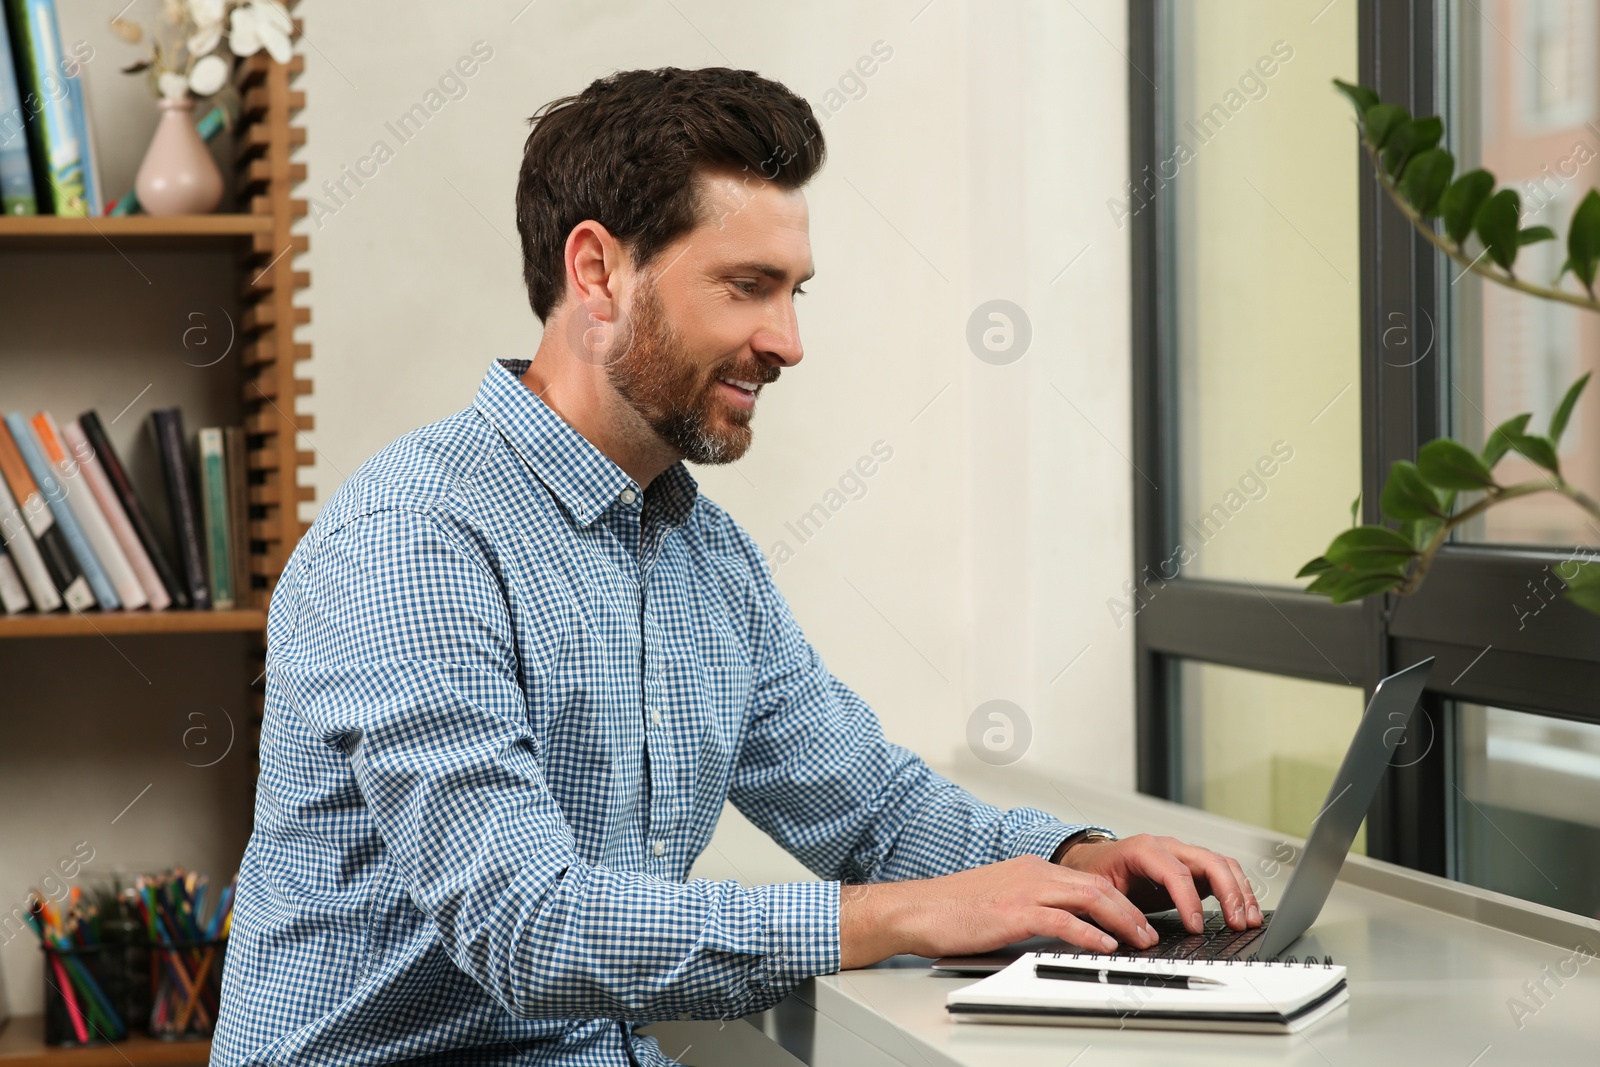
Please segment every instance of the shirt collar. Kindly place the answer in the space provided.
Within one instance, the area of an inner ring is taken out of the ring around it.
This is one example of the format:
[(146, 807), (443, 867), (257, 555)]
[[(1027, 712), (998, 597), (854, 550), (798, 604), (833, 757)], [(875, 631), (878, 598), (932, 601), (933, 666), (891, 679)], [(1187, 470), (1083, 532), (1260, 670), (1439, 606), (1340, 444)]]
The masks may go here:
[(680, 460), (652, 481), (647, 493), (627, 473), (549, 407), (520, 380), (532, 360), (498, 359), (492, 364), (481, 383), (474, 404), (535, 473), (580, 527), (587, 527), (613, 506), (641, 515), (647, 499), (653, 503), (653, 514), (669, 526), (683, 526), (697, 498), (697, 483)]

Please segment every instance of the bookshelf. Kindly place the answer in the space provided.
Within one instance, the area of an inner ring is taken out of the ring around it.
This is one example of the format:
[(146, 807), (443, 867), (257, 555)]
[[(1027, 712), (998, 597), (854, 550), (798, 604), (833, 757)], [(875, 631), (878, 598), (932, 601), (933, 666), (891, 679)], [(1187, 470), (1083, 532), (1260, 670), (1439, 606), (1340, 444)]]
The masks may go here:
[(14, 1019), (0, 1034), (0, 1067), (146, 1067), (204, 1067), (210, 1059), (210, 1042), (202, 1040), (166, 1041), (140, 1036), (133, 1036), (118, 1042), (80, 1048), (59, 1048), (43, 1045), (43, 1016), (28, 1016)]
[[(232, 875), (248, 832), (254, 761), (251, 724), (260, 724), (267, 602), (303, 529), (298, 507), (314, 495), (298, 478), (315, 454), (297, 447), (296, 433), (314, 429), (311, 417), (295, 414), (295, 399), (312, 391), (296, 369), (312, 352), (293, 335), (311, 316), (295, 299), (310, 288), (309, 273), (294, 267), (310, 240), (291, 231), (307, 204), (292, 193), (307, 171), (290, 156), (307, 138), (295, 121), (306, 100), (293, 84), (304, 68), (303, 55), (277, 65), (263, 52), (239, 63), (234, 78), (243, 109), (231, 138), (231, 196), (221, 213), (206, 216), (86, 218), (0, 217), (0, 291), (11, 284), (0, 342), (0, 410), (52, 408), (68, 418), (111, 391), (96, 378), (114, 379), (130, 398), (147, 380), (160, 384), (116, 430), (126, 441), (157, 399), (183, 408), (189, 436), (199, 425), (243, 424), (248, 434), (250, 583), (233, 609), (24, 614), (0, 619), (0, 670), (9, 684), (0, 723), (12, 737), (12, 755), (0, 752), (0, 800), (28, 804), (21, 784), (7, 794), (5, 776), (28, 770), (38, 783), (73, 783), (48, 793), (50, 808), (35, 807), (29, 845), (0, 841), (0, 868), (11, 862), (12, 846), (40, 856), (67, 840), (87, 836), (107, 858), (171, 862), (166, 850), (201, 856), (215, 878)], [(140, 1036), (86, 1048), (53, 1048), (43, 1044), (42, 1021), (11, 986), (15, 1017), (0, 1029), (0, 1067), (205, 1064), (210, 1042), (154, 1040)], [(169, 351), (184, 309), (199, 302), (223, 308), (237, 334), (227, 359), (202, 373), (185, 370)], [(218, 766), (173, 748), (187, 709), (199, 706), (227, 712), (231, 758)], [(183, 807), (202, 809), (192, 851), (185, 827), (156, 821)], [(65, 754), (52, 745), (63, 730), (91, 740)], [(128, 78), (122, 92), (144, 94), (143, 84)], [(137, 788), (151, 780), (160, 784), (147, 800)], [(38, 879), (31, 866), (15, 876)]]

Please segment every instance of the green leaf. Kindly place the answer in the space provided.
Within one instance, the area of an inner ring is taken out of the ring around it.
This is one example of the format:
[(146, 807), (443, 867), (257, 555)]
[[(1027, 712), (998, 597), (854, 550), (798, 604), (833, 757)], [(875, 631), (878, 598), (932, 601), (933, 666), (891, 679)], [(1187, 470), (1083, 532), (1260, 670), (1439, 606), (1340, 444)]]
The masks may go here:
[(1343, 569), (1331, 569), (1320, 574), (1306, 587), (1305, 593), (1321, 595), (1329, 595), (1341, 585), (1349, 572)]
[(1568, 264), (1586, 288), (1592, 294), (1596, 277), (1597, 265), (1600, 261), (1600, 193), (1592, 188), (1583, 198), (1574, 212), (1568, 235)]
[(1551, 420), (1549, 439), (1557, 446), (1567, 426), (1578, 399), (1591, 376), (1592, 372), (1586, 372), (1567, 391)]
[(1406, 121), (1389, 135), (1382, 152), (1382, 160), (1385, 168), (1391, 176), (1397, 179), (1401, 178), (1411, 160), (1417, 155), (1436, 146), (1442, 135), (1442, 121), (1436, 116)]
[(1578, 606), (1596, 614), (1600, 614), (1600, 564), (1587, 561), (1576, 563), (1574, 577), (1562, 579), (1566, 585), (1566, 597)]
[(1474, 222), (1474, 228), (1492, 260), (1508, 272), (1512, 269), (1518, 250), (1518, 223), (1520, 215), (1520, 195), (1513, 189), (1501, 189), (1481, 204)]
[(1351, 525), (1353, 527), (1357, 525), (1359, 521), (1359, 511), (1362, 497), (1359, 493), (1352, 502), (1350, 506)]
[(1337, 565), (1347, 566), (1354, 570), (1370, 572), (1395, 568), (1403, 565), (1417, 554), (1409, 541), (1396, 532), (1385, 527), (1366, 525), (1345, 531), (1335, 538), (1325, 553), (1326, 559)]
[(1524, 413), (1504, 422), (1491, 433), (1484, 447), (1483, 458), (1486, 465), (1492, 469), (1511, 448), (1512, 439), (1522, 434), (1531, 418), (1531, 414)]
[(1420, 474), (1416, 465), (1408, 461), (1397, 461), (1392, 464), (1380, 498), (1380, 507), (1386, 516), (1396, 519), (1424, 519), (1444, 516), (1437, 493)]
[(1423, 520), (1408, 520), (1401, 524), (1401, 535), (1407, 539), (1420, 553), (1436, 534), (1443, 524), (1443, 519), (1425, 519)]
[(1457, 246), (1461, 245), (1470, 234), (1477, 211), (1493, 190), (1495, 177), (1484, 169), (1476, 169), (1459, 176), (1442, 194), (1438, 209), (1448, 235)]
[(1295, 576), (1297, 578), (1306, 577), (1321, 574), (1333, 569), (1334, 565), (1323, 556), (1318, 556), (1305, 564)]
[(1331, 592), (1330, 599), (1333, 604), (1340, 604), (1361, 599), (1371, 595), (1387, 591), (1400, 584), (1404, 576), (1396, 573), (1377, 573), (1372, 574), (1352, 576)]
[(1401, 193), (1423, 218), (1432, 218), (1437, 212), (1440, 201), (1449, 184), (1455, 163), (1453, 156), (1443, 148), (1431, 148), (1416, 155), (1406, 169), (1399, 183)]
[(1418, 452), (1417, 468), (1423, 478), (1434, 486), (1445, 489), (1472, 490), (1487, 488), (1495, 483), (1490, 470), (1478, 456), (1456, 441), (1446, 438), (1439, 438), (1424, 445)]
[(1363, 115), (1363, 122), (1369, 144), (1375, 149), (1382, 149), (1395, 130), (1410, 120), (1409, 112), (1402, 107), (1380, 103), (1366, 110)]
[(1539, 242), (1556, 239), (1556, 233), (1550, 228), (1542, 225), (1525, 228), (1518, 232), (1518, 246), (1522, 247)]
[(1336, 87), (1354, 106), (1359, 116), (1380, 102), (1378, 94), (1371, 89), (1359, 84), (1351, 84), (1336, 78), (1332, 81)]
[(1553, 444), (1549, 439), (1534, 435), (1517, 435), (1510, 438), (1511, 448), (1546, 470), (1559, 474), (1559, 461)]

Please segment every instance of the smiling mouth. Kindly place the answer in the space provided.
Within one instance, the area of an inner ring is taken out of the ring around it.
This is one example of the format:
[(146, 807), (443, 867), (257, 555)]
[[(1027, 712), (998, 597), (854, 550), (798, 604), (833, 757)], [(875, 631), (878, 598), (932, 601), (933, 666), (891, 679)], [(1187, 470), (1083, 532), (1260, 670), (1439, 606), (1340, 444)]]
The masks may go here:
[(760, 387), (760, 383), (726, 377), (720, 377), (718, 381), (752, 398), (754, 397)]

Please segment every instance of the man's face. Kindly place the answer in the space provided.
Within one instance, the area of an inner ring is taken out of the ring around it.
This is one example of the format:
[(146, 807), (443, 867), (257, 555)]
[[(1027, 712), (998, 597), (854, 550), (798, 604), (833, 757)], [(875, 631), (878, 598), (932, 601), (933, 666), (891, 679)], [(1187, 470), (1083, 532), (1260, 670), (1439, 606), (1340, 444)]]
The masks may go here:
[(707, 219), (662, 252), (641, 281), (613, 351), (620, 353), (606, 369), (613, 388), (664, 441), (691, 463), (726, 464), (740, 458), (750, 446), (753, 409), (760, 390), (803, 357), (793, 299), (801, 281), (812, 276), (807, 207), (799, 191), (784, 191), (752, 175), (707, 175), (701, 188)]

